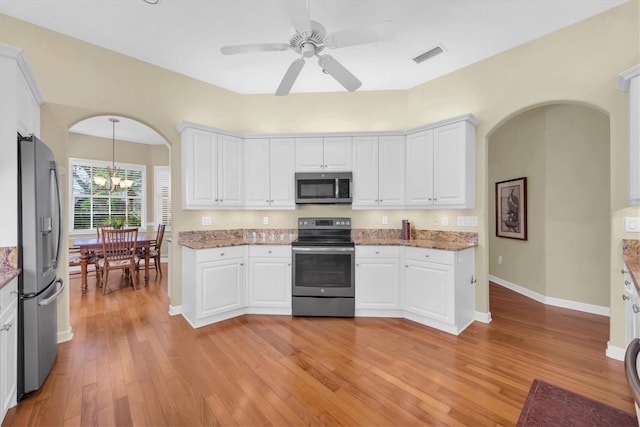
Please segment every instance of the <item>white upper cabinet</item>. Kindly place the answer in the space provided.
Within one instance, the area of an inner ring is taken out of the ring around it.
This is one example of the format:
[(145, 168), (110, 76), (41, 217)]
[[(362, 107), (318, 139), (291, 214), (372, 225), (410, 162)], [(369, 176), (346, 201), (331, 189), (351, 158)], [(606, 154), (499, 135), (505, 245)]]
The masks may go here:
[(640, 205), (640, 64), (618, 74), (617, 88), (622, 91), (628, 92), (629, 96), (629, 205)]
[(352, 171), (352, 137), (305, 137), (305, 138), (295, 138), (295, 172), (331, 172)]
[(17, 119), (18, 131), (22, 136), (33, 135), (39, 136), (40, 132), (40, 107), (24, 75), (19, 72), (17, 85), (18, 93), (18, 106), (17, 111), (18, 115)]
[(405, 142), (402, 136), (364, 136), (353, 138), (353, 171), (354, 175), (353, 208), (381, 207), (400, 207), (404, 205), (404, 152)]
[(258, 209), (295, 209), (294, 183), (295, 147), (294, 138), (257, 138), (245, 140), (245, 206)]
[(185, 127), (181, 129), (183, 196), (183, 209), (206, 209), (220, 207), (241, 207), (244, 201), (243, 194), (243, 174), (244, 154), (242, 138), (193, 127)]
[(471, 115), (470, 118), (445, 124), (417, 132), (408, 134), (406, 138), (406, 145), (405, 206), (412, 207), (463, 208), (474, 208), (474, 200), (475, 177), (474, 173), (475, 157), (475, 127), (478, 121)]

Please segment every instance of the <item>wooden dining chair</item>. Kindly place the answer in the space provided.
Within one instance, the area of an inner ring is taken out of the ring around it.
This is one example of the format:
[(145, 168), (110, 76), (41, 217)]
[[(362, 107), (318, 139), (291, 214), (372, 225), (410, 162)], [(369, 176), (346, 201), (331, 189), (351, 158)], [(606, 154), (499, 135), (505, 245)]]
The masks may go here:
[[(153, 259), (157, 277), (158, 272), (162, 278), (161, 257), (161, 248), (165, 230), (165, 224), (159, 224), (157, 230), (156, 239), (150, 242), (149, 259)], [(144, 252), (139, 253), (138, 262), (136, 268), (139, 272), (140, 265), (140, 261), (144, 261)], [(144, 250), (144, 247), (139, 249)]]
[(110, 229), (104, 228), (102, 231), (102, 237), (103, 257), (99, 262), (102, 276), (103, 288), (103, 294), (106, 294), (108, 283), (109, 271), (114, 270), (128, 270), (128, 277), (134, 290), (135, 290), (138, 280), (137, 274), (133, 274), (137, 264), (136, 248), (138, 232), (138, 228)]

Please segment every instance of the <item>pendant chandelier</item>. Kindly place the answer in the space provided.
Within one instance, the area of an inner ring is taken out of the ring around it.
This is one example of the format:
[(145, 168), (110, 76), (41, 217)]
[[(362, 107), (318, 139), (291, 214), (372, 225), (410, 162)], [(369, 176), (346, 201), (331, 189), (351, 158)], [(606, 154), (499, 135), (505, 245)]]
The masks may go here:
[[(121, 179), (119, 175), (120, 175), (120, 169), (115, 167), (115, 124), (119, 122), (119, 120), (115, 118), (108, 118), (109, 121), (112, 122), (112, 167), (107, 169), (108, 174), (109, 178), (109, 191), (111, 192), (115, 190), (118, 185), (121, 188), (130, 188), (134, 181), (127, 179)], [(107, 187), (107, 179), (101, 176), (94, 176), (94, 183), (99, 186), (103, 187)]]

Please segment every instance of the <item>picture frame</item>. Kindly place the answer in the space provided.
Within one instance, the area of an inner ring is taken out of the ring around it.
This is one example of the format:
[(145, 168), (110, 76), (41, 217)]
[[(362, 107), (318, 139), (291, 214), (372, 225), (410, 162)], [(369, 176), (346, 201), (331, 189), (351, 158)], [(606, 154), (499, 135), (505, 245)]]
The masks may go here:
[(495, 186), (496, 198), (496, 237), (502, 237), (523, 240), (527, 240), (527, 198), (526, 177), (523, 177), (504, 181), (496, 182)]

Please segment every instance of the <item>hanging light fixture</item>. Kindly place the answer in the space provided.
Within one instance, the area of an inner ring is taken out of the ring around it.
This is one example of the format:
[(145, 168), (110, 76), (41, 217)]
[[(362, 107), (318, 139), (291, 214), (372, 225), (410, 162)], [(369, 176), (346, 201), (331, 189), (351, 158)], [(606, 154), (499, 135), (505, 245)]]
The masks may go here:
[[(119, 120), (111, 117), (107, 119), (112, 123), (112, 168), (107, 168), (109, 179), (109, 191), (114, 191), (117, 186), (120, 186), (120, 188), (130, 188), (134, 182), (128, 179), (122, 180), (119, 175), (120, 173), (120, 169), (115, 167), (115, 124), (119, 122)], [(103, 177), (99, 176), (94, 176), (94, 181), (96, 185), (105, 187), (107, 184), (107, 179)]]

